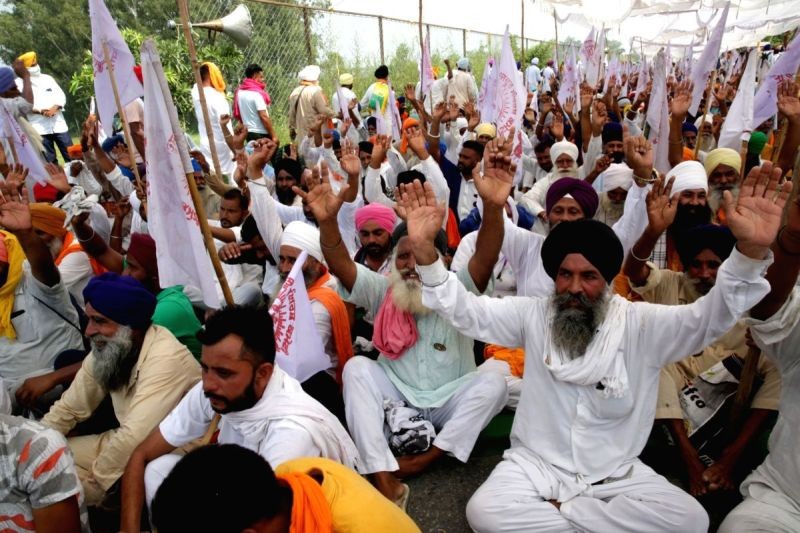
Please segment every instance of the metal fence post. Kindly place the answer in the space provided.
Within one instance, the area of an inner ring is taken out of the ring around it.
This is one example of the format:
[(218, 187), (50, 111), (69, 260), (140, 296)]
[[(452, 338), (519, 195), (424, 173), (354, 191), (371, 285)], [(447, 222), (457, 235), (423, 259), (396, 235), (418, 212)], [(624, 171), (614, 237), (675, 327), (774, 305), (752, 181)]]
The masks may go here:
[(383, 17), (378, 15), (378, 28), (379, 32), (380, 50), (381, 64), (385, 64), (384, 48), (383, 27)]
[(462, 29), (462, 53), (463, 51), (462, 57), (466, 57), (467, 56), (466, 37), (466, 29)]
[(308, 8), (304, 8), (303, 13), (304, 31), (306, 51), (308, 59), (309, 64), (314, 63), (314, 57), (312, 47), (312, 41), (310, 23), (310, 19), (308, 11)]

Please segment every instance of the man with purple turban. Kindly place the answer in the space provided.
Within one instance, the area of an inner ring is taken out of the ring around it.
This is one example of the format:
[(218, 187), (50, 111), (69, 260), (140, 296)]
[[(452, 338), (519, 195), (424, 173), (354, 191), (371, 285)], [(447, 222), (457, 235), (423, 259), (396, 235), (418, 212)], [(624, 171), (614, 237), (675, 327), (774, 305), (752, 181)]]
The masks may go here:
[(90, 339), (91, 349), (71, 385), (42, 420), (44, 424), (66, 435), (78, 424), (91, 416), (105, 397), (110, 395), (119, 427), (100, 434), (72, 437), (68, 440), (84, 490), (87, 505), (92, 506), (102, 502), (108, 490), (118, 481), (133, 450), (170, 411), (200, 378), (200, 368), (189, 350), (166, 329), (151, 322), (156, 306), (156, 296), (134, 278), (109, 272), (91, 279), (83, 293), (89, 322), (85, 333)]

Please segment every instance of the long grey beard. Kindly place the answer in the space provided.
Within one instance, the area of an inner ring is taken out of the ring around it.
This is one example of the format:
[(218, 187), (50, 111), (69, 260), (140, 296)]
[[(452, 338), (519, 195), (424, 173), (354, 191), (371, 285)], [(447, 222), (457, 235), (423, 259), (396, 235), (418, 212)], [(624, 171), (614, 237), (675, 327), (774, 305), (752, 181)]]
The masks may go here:
[[(96, 335), (90, 339), (91, 347), (95, 359), (93, 371), (95, 379), (107, 390), (117, 390), (128, 382), (133, 368), (138, 358), (138, 351), (133, 349), (133, 340), (131, 328), (120, 325), (116, 333), (111, 337)], [(104, 347), (98, 341), (105, 342)]]
[[(608, 305), (608, 292), (593, 302), (583, 294), (575, 296), (568, 293), (551, 296), (551, 305), (555, 313), (551, 328), (552, 342), (559, 351), (571, 359), (584, 355), (596, 332), (605, 317)], [(566, 303), (579, 303), (581, 307), (566, 307)]]
[(389, 276), (389, 280), (392, 291), (392, 297), (394, 305), (401, 310), (416, 314), (423, 315), (429, 313), (430, 309), (424, 306), (422, 302), (422, 289), (421, 282), (413, 279), (406, 280), (401, 277), (405, 272), (397, 270), (393, 263), (391, 272)]

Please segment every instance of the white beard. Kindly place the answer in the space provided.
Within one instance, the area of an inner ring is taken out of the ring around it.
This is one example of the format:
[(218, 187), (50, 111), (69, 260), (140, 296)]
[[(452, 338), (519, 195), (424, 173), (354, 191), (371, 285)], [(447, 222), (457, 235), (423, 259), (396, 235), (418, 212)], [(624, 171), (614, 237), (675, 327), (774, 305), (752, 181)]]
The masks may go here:
[(553, 173), (553, 181), (557, 181), (557, 180), (565, 177), (569, 177), (579, 179), (578, 173), (579, 169), (575, 164), (570, 169), (564, 169), (554, 168)]
[(400, 271), (399, 272), (393, 262), (389, 280), (392, 293), (392, 298), (393, 302), (398, 309), (415, 314), (424, 315), (429, 313), (430, 309), (424, 306), (422, 302), (422, 286), (420, 281), (415, 279), (404, 280)]

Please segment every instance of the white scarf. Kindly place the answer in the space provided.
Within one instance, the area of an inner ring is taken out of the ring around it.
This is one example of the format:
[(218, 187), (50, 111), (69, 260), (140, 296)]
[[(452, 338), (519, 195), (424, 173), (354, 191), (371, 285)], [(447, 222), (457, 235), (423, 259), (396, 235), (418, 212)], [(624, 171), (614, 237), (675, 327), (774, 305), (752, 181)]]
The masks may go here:
[(598, 383), (602, 384), (604, 397), (620, 398), (628, 391), (628, 377), (623, 355), (620, 349), (625, 331), (625, 315), (629, 302), (615, 294), (609, 301), (605, 319), (582, 356), (572, 359), (562, 354), (553, 344), (551, 331), (555, 310), (549, 308), (545, 342), (544, 364), (558, 380), (585, 386), (594, 386)]
[(274, 420), (291, 419), (295, 421), (308, 431), (315, 446), (321, 451), (323, 456), (357, 470), (360, 464), (360, 459), (357, 448), (343, 426), (330, 411), (303, 391), (300, 383), (281, 370), (276, 363), (267, 388), (259, 401), (251, 408), (243, 411), (228, 413), (222, 416), (225, 423), (229, 423), (239, 433), (244, 436), (246, 447), (258, 450), (258, 445), (266, 436), (270, 422)]

